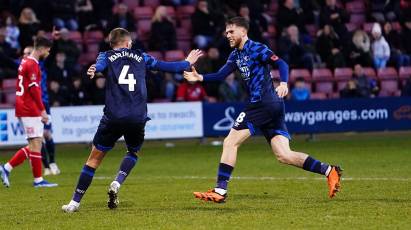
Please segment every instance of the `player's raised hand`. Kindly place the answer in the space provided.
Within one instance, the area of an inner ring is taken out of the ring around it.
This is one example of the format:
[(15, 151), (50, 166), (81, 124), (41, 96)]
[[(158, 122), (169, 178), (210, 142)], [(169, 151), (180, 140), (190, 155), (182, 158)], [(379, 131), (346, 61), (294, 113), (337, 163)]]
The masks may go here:
[(202, 51), (198, 49), (194, 50), (192, 50), (188, 55), (185, 60), (189, 62), (191, 66), (192, 65), (195, 64), (198, 59), (199, 58), (203, 55)]
[(288, 93), (288, 87), (286, 82), (281, 82), (279, 86), (275, 89), (279, 97), (281, 98), (285, 97)]
[(184, 71), (184, 75), (183, 73), (185, 79), (190, 82), (203, 81), (203, 76), (197, 72), (194, 66), (192, 66), (192, 72), (190, 72)]
[(87, 71), (87, 75), (89, 75), (91, 80), (93, 78), (94, 78), (96, 70), (95, 64), (91, 65)]

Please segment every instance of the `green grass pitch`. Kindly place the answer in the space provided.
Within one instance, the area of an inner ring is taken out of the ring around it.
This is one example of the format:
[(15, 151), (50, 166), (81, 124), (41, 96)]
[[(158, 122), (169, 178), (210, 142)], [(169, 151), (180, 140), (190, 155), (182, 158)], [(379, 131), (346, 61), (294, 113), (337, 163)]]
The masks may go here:
[[(411, 229), (411, 133), (393, 133), (366, 134), (339, 134), (318, 136), (316, 141), (307, 142), (301, 137), (296, 137), (292, 144), (293, 149), (309, 153), (321, 161), (340, 164), (344, 170), (342, 189), (335, 199), (330, 200), (327, 196), (326, 180), (321, 176), (278, 163), (262, 138), (253, 138), (245, 143), (239, 150), (238, 162), (229, 185), (229, 198), (225, 204), (206, 203), (193, 198), (192, 192), (206, 190), (214, 185), (216, 172), (222, 146), (200, 145), (198, 140), (176, 141), (176, 148), (166, 148), (163, 142), (146, 142), (137, 165), (119, 192), (120, 204), (117, 210), (110, 210), (106, 207), (107, 189), (117, 170), (125, 151), (124, 143), (118, 143), (115, 149), (106, 156), (82, 202), (80, 212), (72, 214), (66, 214), (61, 211), (61, 206), (69, 201), (81, 169), (89, 153), (89, 145), (57, 145), (57, 158), (62, 174), (58, 176), (46, 176), (49, 181), (58, 183), (60, 187), (35, 189), (31, 186), (32, 178), (30, 169), (27, 163), (11, 172), (11, 188), (0, 187), (0, 229), (331, 229)], [(15, 150), (1, 150), (0, 155), (0, 162), (5, 163)]]

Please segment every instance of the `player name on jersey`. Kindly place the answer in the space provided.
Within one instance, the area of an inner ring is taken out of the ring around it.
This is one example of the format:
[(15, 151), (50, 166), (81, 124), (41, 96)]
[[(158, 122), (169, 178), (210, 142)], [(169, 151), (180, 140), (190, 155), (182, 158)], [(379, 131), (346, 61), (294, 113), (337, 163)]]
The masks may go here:
[(143, 57), (138, 55), (134, 53), (131, 53), (127, 51), (121, 51), (123, 52), (116, 53), (108, 57), (108, 60), (109, 58), (110, 62), (114, 62), (117, 59), (123, 57), (128, 57), (134, 59), (138, 62), (141, 62), (143, 59)]

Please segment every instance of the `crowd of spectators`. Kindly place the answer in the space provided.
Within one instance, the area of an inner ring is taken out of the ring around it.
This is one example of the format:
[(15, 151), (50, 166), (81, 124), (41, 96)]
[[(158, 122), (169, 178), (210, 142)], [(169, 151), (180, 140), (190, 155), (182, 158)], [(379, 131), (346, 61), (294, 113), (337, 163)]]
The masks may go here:
[[(181, 50), (186, 53), (192, 48), (202, 48), (206, 54), (196, 65), (200, 73), (216, 72), (223, 65), (231, 50), (224, 36), (226, 19), (235, 16), (242, 16), (250, 22), (249, 38), (267, 45), (289, 64), (291, 69), (303, 69), (308, 71), (310, 76), (291, 75), (289, 99), (294, 100), (388, 96), (411, 95), (411, 79), (399, 78), (398, 73), (411, 64), (411, 0), (234, 0), (230, 1), (204, 0), (22, 0), (18, 1), (0, 0), (0, 83), (8, 79), (15, 79), (19, 61), (22, 57), (24, 48), (32, 45), (33, 37), (38, 36), (50, 37), (52, 29), (60, 32), (55, 38), (51, 54), (45, 62), (51, 106), (103, 104), (105, 80), (102, 76), (92, 80), (87, 79), (85, 70), (95, 59), (98, 52), (108, 50), (107, 35), (110, 30), (117, 27), (127, 28), (133, 35), (133, 48), (141, 49), (158, 58), (167, 60), (168, 51)], [(222, 101), (226, 102), (243, 101), (247, 93), (238, 73), (234, 73), (227, 77), (225, 81), (196, 84), (185, 82), (180, 74), (149, 72), (147, 76), (147, 84), (150, 101), (204, 101), (211, 102)], [(322, 92), (311, 75), (317, 69), (328, 69), (331, 73), (350, 68), (350, 78), (344, 79), (343, 83), (332, 80), (331, 90)], [(397, 79), (392, 91), (388, 90), (383, 80), (379, 78), (381, 70), (393, 68), (397, 75), (388, 80)], [(5, 95), (10, 92), (2, 85), (0, 93), (0, 103), (11, 103)], [(411, 75), (411, 67), (408, 72), (402, 71)]]

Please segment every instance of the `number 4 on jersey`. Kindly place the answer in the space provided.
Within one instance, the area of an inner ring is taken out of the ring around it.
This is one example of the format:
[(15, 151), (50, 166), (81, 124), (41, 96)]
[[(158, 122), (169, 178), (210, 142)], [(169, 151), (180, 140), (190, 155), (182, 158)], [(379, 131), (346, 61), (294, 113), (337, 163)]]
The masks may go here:
[[(118, 81), (119, 84), (125, 84), (129, 86), (129, 91), (134, 91), (135, 89), (136, 79), (135, 81), (134, 74), (127, 74), (130, 66), (128, 65), (124, 65), (120, 74)], [(125, 77), (129, 76), (128, 77), (128, 78)]]

